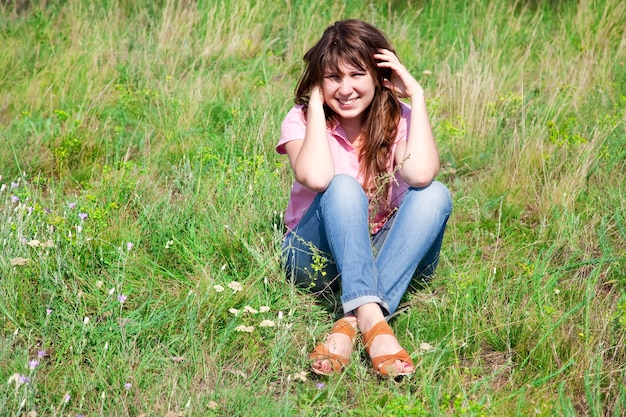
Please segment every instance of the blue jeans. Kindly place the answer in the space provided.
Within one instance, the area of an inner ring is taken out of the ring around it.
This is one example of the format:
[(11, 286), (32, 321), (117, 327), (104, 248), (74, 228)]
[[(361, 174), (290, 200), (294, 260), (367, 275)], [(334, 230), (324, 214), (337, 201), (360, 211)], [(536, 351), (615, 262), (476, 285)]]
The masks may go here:
[(317, 292), (327, 289), (337, 292), (341, 286), (341, 301), (344, 315), (365, 304), (373, 302), (378, 303), (386, 315), (394, 313), (414, 276), (430, 277), (436, 268), (445, 228), (452, 206), (450, 194), (445, 186), (435, 180), (425, 188), (409, 188), (403, 197), (399, 208), (383, 228), (374, 235), (370, 235), (368, 221), (368, 200), (361, 186), (353, 177), (341, 174), (334, 177), (326, 190), (318, 194), (298, 225), (286, 235), (283, 245), (285, 256), (285, 268), (289, 281)]

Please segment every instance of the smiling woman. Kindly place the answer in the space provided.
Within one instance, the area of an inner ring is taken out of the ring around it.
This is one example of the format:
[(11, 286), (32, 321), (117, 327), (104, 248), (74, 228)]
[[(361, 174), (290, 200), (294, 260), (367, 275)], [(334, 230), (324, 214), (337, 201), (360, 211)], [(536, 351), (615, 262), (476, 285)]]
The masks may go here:
[[(338, 69), (340, 72), (329, 72), (324, 78), (322, 86), (322, 94), (324, 102), (336, 115), (337, 119), (344, 128), (351, 143), (354, 143), (356, 139), (360, 137), (360, 127), (362, 123), (363, 115), (373, 100), (376, 88), (372, 75), (365, 68), (355, 67), (348, 63), (342, 63)], [(354, 129), (349, 129), (351, 125)]]
[[(348, 365), (357, 331), (361, 331), (375, 371), (385, 377), (414, 373), (413, 363), (407, 351), (402, 348), (385, 319), (396, 311), (400, 300), (414, 277), (428, 277), (434, 272), (451, 206), (449, 191), (434, 178), (439, 169), (439, 155), (433, 138), (422, 88), (401, 63), (383, 33), (370, 24), (356, 20), (338, 21), (326, 30), (321, 39), (304, 56), (306, 67), (296, 90), (296, 105), (284, 119), (277, 151), (288, 155), (295, 178), (285, 218), (289, 230), (283, 244), (286, 257), (285, 267), (289, 281), (322, 293), (329, 289), (341, 293), (343, 316), (334, 326), (325, 343), (319, 344), (310, 356), (313, 372), (328, 375), (342, 370)], [(399, 98), (409, 98), (411, 106), (401, 102)]]

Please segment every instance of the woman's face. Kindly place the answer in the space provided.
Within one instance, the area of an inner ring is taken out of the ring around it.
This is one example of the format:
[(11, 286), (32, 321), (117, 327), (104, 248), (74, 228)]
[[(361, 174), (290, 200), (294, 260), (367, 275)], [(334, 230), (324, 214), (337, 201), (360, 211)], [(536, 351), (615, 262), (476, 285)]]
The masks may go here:
[(322, 89), (325, 104), (336, 113), (340, 123), (349, 122), (360, 122), (364, 112), (369, 106), (373, 100), (376, 88), (373, 77), (369, 71), (359, 68), (344, 62), (339, 64), (339, 73), (327, 72), (323, 80)]

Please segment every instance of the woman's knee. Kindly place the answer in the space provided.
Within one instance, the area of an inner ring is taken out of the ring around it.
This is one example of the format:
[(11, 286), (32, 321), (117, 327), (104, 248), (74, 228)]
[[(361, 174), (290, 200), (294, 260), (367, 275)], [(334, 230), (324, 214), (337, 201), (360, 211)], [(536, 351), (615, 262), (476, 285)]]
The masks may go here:
[(412, 194), (419, 198), (419, 203), (424, 204), (448, 215), (452, 209), (452, 200), (450, 192), (446, 186), (436, 180), (427, 186), (419, 189), (412, 188), (407, 191), (407, 193)]
[(345, 174), (337, 174), (332, 178), (326, 191), (337, 192), (358, 192), (360, 189), (362, 192), (362, 187), (356, 179), (349, 175)]
[(367, 197), (362, 187), (358, 181), (350, 175), (342, 174), (335, 175), (324, 193), (324, 199), (335, 202), (352, 204), (356, 202), (367, 202)]

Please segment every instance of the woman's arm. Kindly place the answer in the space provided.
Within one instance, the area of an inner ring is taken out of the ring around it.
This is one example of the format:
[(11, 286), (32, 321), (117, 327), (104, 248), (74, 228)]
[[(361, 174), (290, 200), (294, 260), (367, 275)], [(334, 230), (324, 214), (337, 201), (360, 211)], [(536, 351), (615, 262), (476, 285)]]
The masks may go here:
[(440, 159), (438, 150), (434, 139), (430, 122), (427, 112), (425, 97), (422, 90), (422, 92), (411, 97), (411, 109), (410, 124), (407, 141), (399, 143), (396, 149), (395, 159), (400, 168), (400, 174), (403, 179), (409, 186), (416, 187), (423, 187), (429, 185), (439, 172), (440, 166)]
[(321, 192), (325, 190), (335, 174), (333, 160), (328, 143), (322, 93), (320, 87), (314, 87), (311, 91), (311, 96), (308, 104), (306, 133), (304, 140), (294, 140), (284, 144), (296, 181), (316, 192)]
[(429, 185), (439, 172), (440, 162), (438, 150), (434, 139), (426, 105), (423, 89), (392, 52), (387, 50), (382, 50), (374, 57), (380, 60), (379, 66), (391, 68), (396, 75), (396, 83), (387, 82), (386, 86), (392, 89), (401, 97), (411, 99), (411, 110), (410, 123), (407, 141), (399, 143), (396, 148), (395, 161), (399, 166), (399, 171), (402, 178), (410, 187), (423, 187)]

